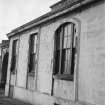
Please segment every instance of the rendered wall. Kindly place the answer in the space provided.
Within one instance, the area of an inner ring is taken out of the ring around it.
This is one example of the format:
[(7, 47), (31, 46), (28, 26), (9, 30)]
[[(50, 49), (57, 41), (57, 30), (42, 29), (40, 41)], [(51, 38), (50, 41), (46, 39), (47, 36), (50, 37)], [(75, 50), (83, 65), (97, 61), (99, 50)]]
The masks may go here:
[(81, 13), (79, 18), (81, 19), (81, 26), (80, 43), (80, 52), (79, 69), (79, 85), (78, 89), (79, 95), (79, 100), (90, 103), (96, 105), (105, 105), (105, 3), (102, 4), (94, 7), (93, 7)]
[[(50, 95), (51, 86), (52, 80), (51, 82), (52, 74), (52, 66), (51, 62), (53, 58), (53, 50), (54, 46), (52, 44), (53, 42), (55, 29), (57, 28), (59, 24), (63, 23), (63, 21), (69, 21), (70, 18), (77, 18), (81, 23), (80, 28), (81, 26), (80, 35), (80, 46), (79, 67), (78, 72), (79, 70), (78, 79), (78, 100), (84, 103), (88, 103), (98, 105), (105, 105), (105, 3), (101, 3), (98, 5), (99, 4), (92, 6), (94, 7), (89, 8), (84, 11), (82, 11), (76, 15), (63, 19), (60, 20), (60, 19), (54, 23), (47, 26), (45, 26), (41, 29), (39, 58), (38, 81), (38, 88), (40, 91), (41, 92), (49, 93)], [(55, 92), (55, 96), (60, 97), (66, 99), (74, 100), (74, 93), (72, 93), (74, 88), (72, 84), (70, 87), (69, 82), (68, 82), (66, 86), (66, 81), (61, 81), (61, 83), (58, 79), (56, 82), (59, 81), (59, 82), (55, 84), (56, 86)], [(65, 88), (62, 87), (65, 86)], [(47, 85), (46, 83), (47, 80)], [(70, 90), (71, 88), (71, 92)]]
[(28, 55), (28, 50), (29, 46), (28, 43), (29, 45), (28, 40), (29, 42), (28, 38), (29, 40), (29, 35), (25, 34), (21, 36), (19, 40), (20, 40), (19, 47), (19, 54), (18, 65), (17, 78), (17, 86), (25, 88), (26, 87), (27, 73), (27, 69)]
[[(30, 83), (28, 85), (28, 89), (35, 89), (34, 83), (35, 83), (35, 77), (33, 78), (29, 77), (27, 80), (28, 65), (29, 51), (29, 38), (31, 34), (36, 33), (39, 31), (36, 29), (32, 30), (29, 30), (31, 31), (25, 32), (25, 33), (21, 35), (19, 41), (20, 39), (19, 48), (19, 55), (18, 64), (17, 79), (17, 85), (18, 87), (27, 88), (27, 83)], [(32, 87), (33, 85), (34, 87)]]
[[(54, 45), (54, 38), (55, 32), (59, 26), (66, 22), (66, 21), (68, 22), (72, 20), (73, 19), (67, 18), (63, 19), (58, 19), (60, 20), (55, 22), (51, 24), (46, 25), (41, 28), (40, 41), (40, 45), (38, 67), (38, 80), (37, 78), (38, 91), (40, 91), (41, 93), (50, 94), (51, 94), (52, 86), (52, 81), (53, 65), (53, 61)], [(74, 92), (74, 82), (72, 81), (68, 81), (56, 79), (54, 79), (53, 95), (56, 97), (67, 99), (74, 100), (75, 97)]]

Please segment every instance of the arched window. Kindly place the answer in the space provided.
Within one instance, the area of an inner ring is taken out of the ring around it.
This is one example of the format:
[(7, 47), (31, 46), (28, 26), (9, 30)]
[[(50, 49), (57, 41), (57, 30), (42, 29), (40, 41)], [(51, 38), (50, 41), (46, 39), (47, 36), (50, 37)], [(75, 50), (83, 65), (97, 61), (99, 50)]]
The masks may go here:
[(75, 48), (76, 50), (75, 41), (75, 35), (76, 31), (75, 24), (71, 23), (66, 23), (62, 25), (57, 29), (57, 30), (55, 34), (55, 61), (54, 74), (59, 76), (61, 79), (68, 78), (68, 77), (72, 79), (70, 80), (73, 80), (74, 68), (75, 64), (74, 60), (75, 62)]

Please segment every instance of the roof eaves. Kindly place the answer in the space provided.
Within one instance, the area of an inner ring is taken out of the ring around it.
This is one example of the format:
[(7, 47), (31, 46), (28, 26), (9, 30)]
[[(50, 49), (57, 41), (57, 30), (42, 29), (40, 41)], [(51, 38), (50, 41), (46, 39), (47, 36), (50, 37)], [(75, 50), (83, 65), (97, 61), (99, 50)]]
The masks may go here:
[(57, 5), (61, 3), (63, 1), (60, 1), (50, 6), (50, 8), (52, 8)]
[(45, 22), (52, 19), (64, 14), (65, 13), (66, 13), (75, 9), (81, 6), (91, 2), (96, 0), (82, 0), (82, 2), (78, 2), (78, 3), (69, 8), (66, 8), (66, 9), (53, 12), (49, 12), (44, 15), (43, 15), (40, 17), (31, 21), (32, 22), (29, 22), (13, 30), (9, 33), (6, 35), (9, 37), (15, 35), (15, 34), (23, 31), (38, 25), (43, 23), (44, 22)]

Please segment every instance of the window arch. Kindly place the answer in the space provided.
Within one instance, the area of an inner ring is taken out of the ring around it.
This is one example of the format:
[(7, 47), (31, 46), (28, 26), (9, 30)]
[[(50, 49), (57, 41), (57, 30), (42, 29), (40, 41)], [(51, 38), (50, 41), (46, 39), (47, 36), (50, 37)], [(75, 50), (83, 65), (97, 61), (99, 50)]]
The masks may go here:
[(72, 81), (73, 79), (74, 72), (75, 62), (75, 49), (76, 51), (75, 37), (76, 31), (75, 24), (70, 22), (68, 23), (66, 23), (62, 25), (56, 30), (55, 35), (55, 59), (54, 74), (60, 76), (61, 79), (64, 79), (69, 77)]

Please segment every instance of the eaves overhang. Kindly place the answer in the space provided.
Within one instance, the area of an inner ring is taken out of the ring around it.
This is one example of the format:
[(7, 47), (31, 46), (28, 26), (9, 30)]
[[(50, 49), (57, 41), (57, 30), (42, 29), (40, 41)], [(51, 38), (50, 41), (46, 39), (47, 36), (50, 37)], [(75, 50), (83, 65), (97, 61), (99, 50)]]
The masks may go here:
[[(92, 2), (95, 1), (100, 1), (98, 0), (77, 0), (80, 2), (78, 2), (74, 5), (69, 7), (65, 7), (64, 9), (53, 12), (48, 12), (47, 14), (43, 15), (42, 16), (27, 23), (13, 30), (9, 33), (8, 32), (7, 36), (10, 37), (17, 34), (18, 33), (20, 33), (31, 28), (42, 24), (43, 23), (44, 23), (52, 19), (57, 18), (57, 17), (69, 12), (74, 10), (77, 9), (77, 8)], [(103, 0), (99, 0), (101, 1)]]

